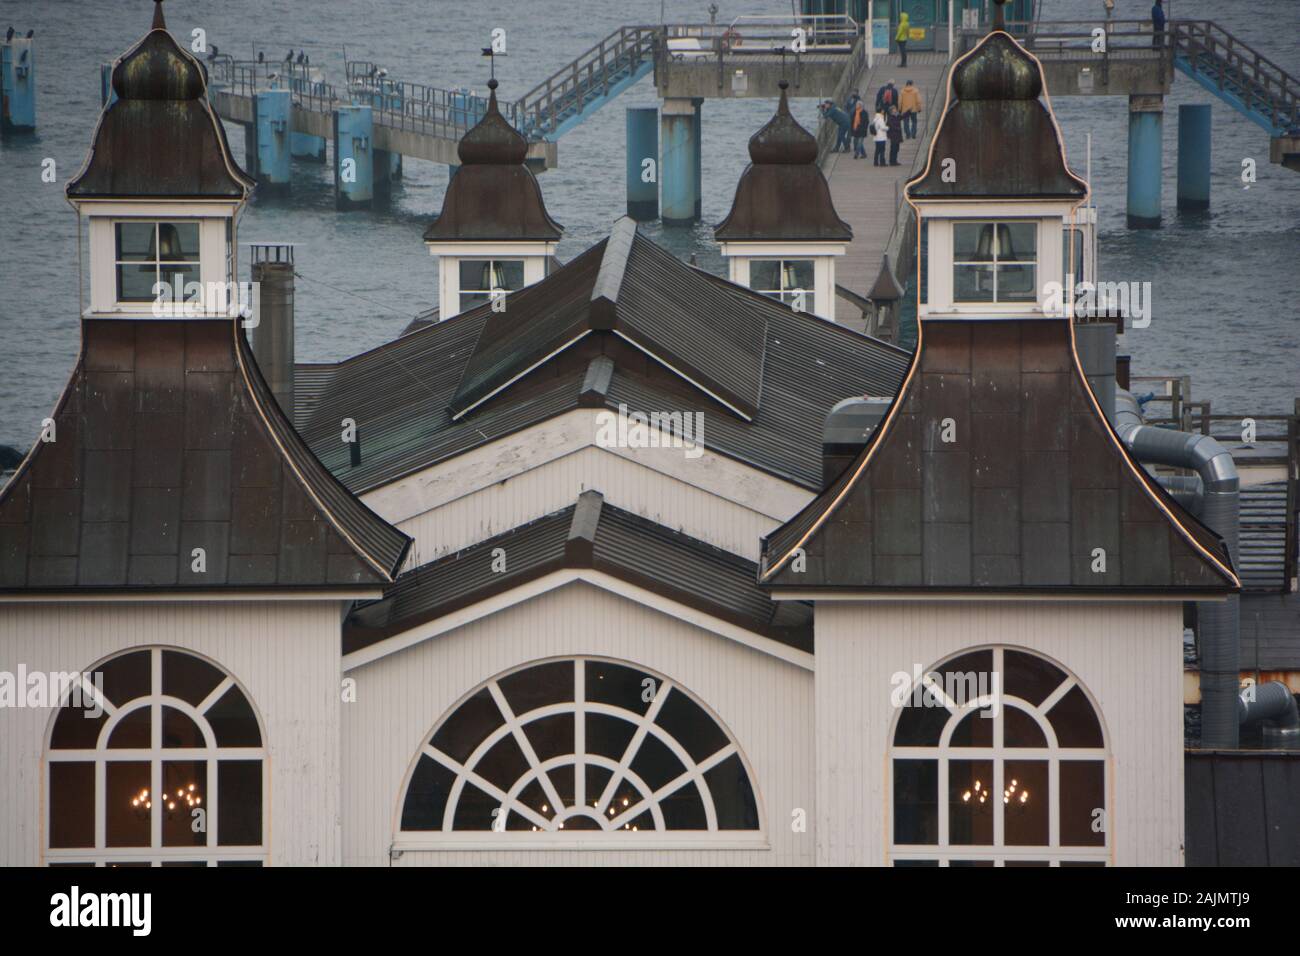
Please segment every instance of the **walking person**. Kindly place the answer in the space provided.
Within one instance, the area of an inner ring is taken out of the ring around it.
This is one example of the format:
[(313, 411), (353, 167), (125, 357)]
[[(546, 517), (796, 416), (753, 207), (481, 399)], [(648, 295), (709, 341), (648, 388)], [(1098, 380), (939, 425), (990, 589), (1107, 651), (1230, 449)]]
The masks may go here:
[(851, 122), (849, 114), (835, 105), (831, 100), (826, 100), (821, 105), (820, 109), (823, 117), (834, 123), (837, 129), (837, 138), (832, 152), (848, 152), (851, 136)]
[(900, 16), (898, 29), (895, 38), (901, 57), (900, 66), (907, 67), (907, 43), (910, 32), (909, 14), (903, 11)]
[(873, 135), (874, 149), (873, 166), (886, 166), (885, 149), (887, 138), (887, 122), (883, 113), (878, 110), (870, 124)]
[(897, 107), (891, 107), (886, 122), (887, 136), (890, 146), (889, 166), (899, 166), (898, 155), (903, 138), (902, 121)]
[(923, 98), (920, 91), (911, 80), (907, 80), (900, 94), (900, 100), (899, 104), (902, 115), (904, 133), (907, 139), (915, 139), (917, 135), (917, 119), (923, 108)]
[(854, 145), (853, 159), (866, 158), (865, 145), (865, 138), (869, 131), (870, 122), (864, 102), (859, 99), (855, 106), (852, 122), (852, 133)]
[(1155, 0), (1151, 10), (1151, 15), (1153, 34), (1152, 47), (1157, 50), (1162, 49), (1166, 22), (1166, 17), (1163, 5), (1163, 0)]

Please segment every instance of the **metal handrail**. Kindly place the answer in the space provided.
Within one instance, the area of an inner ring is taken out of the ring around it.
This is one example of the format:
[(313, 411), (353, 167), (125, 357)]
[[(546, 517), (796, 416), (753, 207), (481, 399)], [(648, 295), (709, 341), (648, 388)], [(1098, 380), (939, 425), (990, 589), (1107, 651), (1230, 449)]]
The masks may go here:
[(555, 131), (562, 120), (575, 112), (581, 113), (591, 98), (608, 93), (611, 83), (619, 74), (637, 69), (641, 62), (654, 56), (659, 28), (644, 26), (624, 26), (613, 32), (538, 84), (512, 105), (518, 126), (528, 135), (535, 138)]
[[(1247, 110), (1257, 109), (1270, 115), (1274, 128), (1293, 128), (1300, 125), (1300, 80), (1211, 21), (1174, 21), (1170, 28), (1175, 49), (1185, 55), (1193, 71), (1216, 78), (1219, 91), (1224, 91), (1230, 82), (1242, 90)], [(1202, 60), (1202, 56), (1211, 58), (1209, 66)]]

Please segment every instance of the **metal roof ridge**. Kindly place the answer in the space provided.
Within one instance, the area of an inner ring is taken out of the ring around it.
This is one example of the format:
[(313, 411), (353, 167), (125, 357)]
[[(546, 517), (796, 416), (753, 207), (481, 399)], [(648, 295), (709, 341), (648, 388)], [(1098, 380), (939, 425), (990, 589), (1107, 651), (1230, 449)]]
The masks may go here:
[(632, 246), (637, 234), (636, 222), (625, 215), (616, 221), (606, 243), (590, 299), (590, 327), (596, 330), (610, 330), (615, 327), (618, 300)]

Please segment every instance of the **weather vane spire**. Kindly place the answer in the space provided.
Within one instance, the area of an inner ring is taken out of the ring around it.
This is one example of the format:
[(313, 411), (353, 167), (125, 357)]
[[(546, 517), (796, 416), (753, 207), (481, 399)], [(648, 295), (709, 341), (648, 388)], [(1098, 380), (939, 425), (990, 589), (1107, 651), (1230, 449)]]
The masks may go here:
[(154, 11), (151, 29), (166, 29), (166, 26), (162, 6), (163, 0), (154, 0)]

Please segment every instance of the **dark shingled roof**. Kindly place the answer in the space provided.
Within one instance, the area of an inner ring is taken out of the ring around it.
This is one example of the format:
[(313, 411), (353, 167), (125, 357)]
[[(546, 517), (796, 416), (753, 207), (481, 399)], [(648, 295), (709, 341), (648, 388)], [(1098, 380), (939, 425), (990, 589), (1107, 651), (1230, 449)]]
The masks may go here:
[[(534, 286), (511, 295), (506, 314), (515, 327), (502, 329), (507, 347), (492, 350), (485, 328), (499, 316), (486, 304), (331, 366), (298, 366), (298, 381), (312, 386), (297, 417), (312, 451), (354, 492), (367, 491), (578, 407), (620, 407), (646, 412), (705, 411), (704, 447), (816, 491), (821, 488), (821, 433), (825, 415), (837, 400), (857, 394), (893, 395), (908, 364), (908, 353), (690, 267), (638, 236), (617, 294), (618, 316), (628, 313), (646, 351), (605, 332), (592, 333), (457, 420), (449, 412), (473, 355), (502, 382), (497, 365), (526, 368), (522, 355), (546, 357), (545, 342), (560, 339), (548, 322), (569, 330), (584, 328), (572, 315), (589, 315), (606, 244), (599, 243)], [(693, 365), (707, 363), (729, 379), (761, 386), (761, 402), (751, 421), (734, 414), (646, 354), (671, 356), (681, 350)], [(343, 417), (357, 421), (362, 463), (351, 467), (348, 447), (338, 440)], [(603, 356), (599, 375), (589, 378), (590, 366)], [(544, 325), (540, 333), (528, 328), (535, 321)], [(699, 355), (700, 348), (721, 354)]]
[(749, 140), (749, 150), (752, 162), (741, 176), (730, 213), (714, 230), (717, 241), (852, 241), (853, 229), (836, 214), (827, 181), (817, 163), (816, 139), (795, 121), (789, 110), (785, 81), (781, 82), (780, 102), (773, 118)]
[[(1178, 506), (1128, 454), (1096, 407), (1075, 355), (1069, 321), (1055, 319), (923, 322), (919, 352), (901, 392), (855, 462), (811, 504), (764, 541), (763, 582), (775, 588), (866, 591), (961, 590), (1113, 593), (1228, 592), (1238, 587), (1224, 543)], [(797, 572), (788, 558), (794, 548), (804, 548), (807, 570)], [(1105, 549), (1105, 573), (1092, 571), (1094, 548)], [(943, 441), (946, 419), (953, 422), (952, 442)]]
[(67, 196), (73, 199), (119, 198), (224, 199), (241, 200), (251, 192), (255, 182), (233, 161), (222, 124), (207, 100), (207, 78), (204, 66), (171, 37), (156, 14), (153, 29), (115, 64), (111, 81), (118, 98), (103, 110), (86, 165), (67, 185)]
[[(0, 593), (49, 591), (271, 588), (322, 588), (388, 583), (400, 567), (410, 540), (360, 503), (317, 462), (278, 409), (236, 322), (222, 319), (88, 320), (83, 323), (81, 355), (54, 413), (55, 441), (37, 443), (0, 495)], [(193, 571), (194, 548), (205, 550), (206, 570)]]
[[(343, 649), (347, 654), (563, 568), (587, 568), (600, 571), (801, 650), (812, 652), (811, 608), (797, 602), (772, 602), (755, 582), (755, 564), (603, 502), (599, 492), (587, 491), (569, 507), (404, 574), (379, 601), (361, 606), (349, 616), (344, 628)], [(497, 548), (504, 552), (505, 571), (494, 570)]]
[(482, 119), (460, 141), (457, 152), (462, 164), (448, 184), (441, 213), (427, 228), (423, 236), (426, 241), (502, 240), (559, 240), (563, 228), (547, 213), (539, 185), (534, 174), (525, 164), (528, 143), (499, 112), (496, 91), (497, 81), (489, 81), (491, 91), (487, 109)]
[[(1068, 169), (1059, 132), (1052, 116), (1038, 99), (1043, 90), (1042, 65), (1007, 33), (994, 30), (954, 66), (949, 79), (949, 101), (933, 139), (926, 169), (907, 184), (906, 195), (912, 199), (993, 198), (999, 197), (1081, 199), (1087, 192), (1087, 184)], [(942, 159), (955, 158), (958, 168), (952, 182), (945, 182)]]
[(677, 374), (746, 417), (752, 417), (759, 407), (762, 384), (764, 330), (761, 323), (736, 323), (724, 291), (666, 251), (638, 236), (634, 220), (621, 218), (609, 237), (574, 260), (564, 270), (511, 295), (505, 311), (490, 312), (451, 404), (453, 415), (462, 415), (551, 356), (592, 333), (607, 332), (625, 339)]

